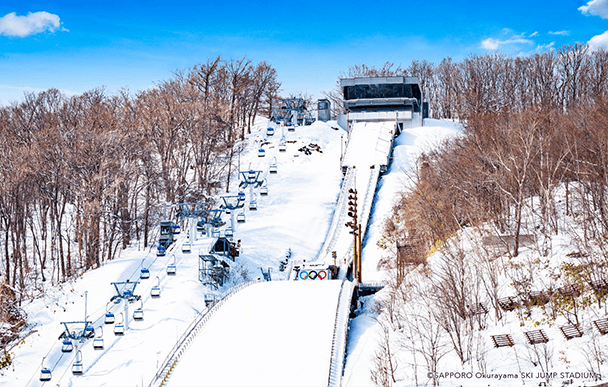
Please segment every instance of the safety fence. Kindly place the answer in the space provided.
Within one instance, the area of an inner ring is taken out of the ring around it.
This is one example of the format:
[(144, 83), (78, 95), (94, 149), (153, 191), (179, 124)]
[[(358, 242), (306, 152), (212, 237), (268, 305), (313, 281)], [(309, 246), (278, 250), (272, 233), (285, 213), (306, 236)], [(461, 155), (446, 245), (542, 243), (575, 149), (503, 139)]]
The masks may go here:
[(205, 325), (211, 318), (225, 303), (228, 299), (241, 290), (255, 283), (255, 281), (248, 281), (235, 286), (229, 289), (225, 295), (209, 309), (204, 313), (199, 315), (190, 325), (172, 349), (149, 385), (150, 387), (155, 386), (161, 387), (166, 385), (172, 372), (180, 359)]
[(349, 318), (353, 292), (356, 285), (356, 281), (352, 282), (344, 278), (338, 298), (332, 343), (328, 381), (328, 387), (340, 387), (344, 368), (344, 363), (346, 352), (347, 338)]

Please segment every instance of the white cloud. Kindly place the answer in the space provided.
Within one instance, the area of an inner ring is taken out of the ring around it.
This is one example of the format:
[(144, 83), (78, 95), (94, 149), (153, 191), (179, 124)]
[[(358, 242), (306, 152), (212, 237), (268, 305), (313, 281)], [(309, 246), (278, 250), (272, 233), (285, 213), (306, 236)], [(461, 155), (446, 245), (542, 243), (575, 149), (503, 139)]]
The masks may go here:
[(53, 32), (59, 28), (61, 23), (59, 16), (43, 11), (41, 12), (29, 13), (25, 16), (17, 16), (15, 12), (10, 13), (0, 18), (0, 35), (23, 37), (47, 31)]
[(589, 48), (593, 51), (597, 50), (602, 49), (608, 50), (608, 31), (607, 31), (602, 34), (598, 35), (597, 35), (591, 38), (588, 43)]
[(551, 35), (555, 35), (568, 36), (570, 35), (570, 31), (564, 30), (560, 31), (549, 31), (548, 33)]
[(485, 49), (494, 51), (498, 49), (501, 45), (514, 44), (529, 44), (533, 43), (531, 40), (523, 38), (521, 35), (517, 35), (505, 40), (490, 38), (484, 39), (481, 43), (481, 47)]
[(600, 18), (608, 19), (608, 0), (591, 0), (584, 6), (579, 7), (578, 10), (585, 14), (589, 14), (602, 17)]
[(555, 43), (556, 42), (550, 42), (552, 43), (545, 44), (541, 44), (537, 45), (536, 52), (541, 52), (552, 51), (554, 47)]
[(499, 47), (500, 43), (500, 41), (496, 39), (491, 38), (487, 38), (482, 41), (481, 46), (482, 48), (490, 50), (495, 50)]
[(539, 35), (538, 31), (536, 31), (534, 32), (528, 36), (529, 38), (538, 36)]

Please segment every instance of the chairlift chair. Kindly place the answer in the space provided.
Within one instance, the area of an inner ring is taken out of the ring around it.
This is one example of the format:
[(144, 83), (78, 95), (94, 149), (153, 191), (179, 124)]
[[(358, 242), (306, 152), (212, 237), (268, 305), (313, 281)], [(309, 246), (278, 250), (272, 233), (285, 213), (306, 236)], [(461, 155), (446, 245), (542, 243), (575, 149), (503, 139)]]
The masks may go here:
[(156, 298), (160, 297), (161, 292), (160, 285), (160, 281), (158, 275), (156, 278), (156, 285), (154, 285), (151, 289), (150, 294), (152, 298)]
[(205, 228), (205, 221), (203, 220), (199, 220), (196, 225), (197, 231), (203, 231)]
[(124, 318), (123, 313), (120, 313), (121, 318), (119, 323), (115, 324), (114, 329), (114, 334), (118, 336), (124, 334), (125, 330), (124, 322)]
[(115, 316), (112, 312), (108, 311), (106, 311), (104, 323), (107, 324), (114, 324), (115, 320)]
[(148, 279), (150, 277), (150, 273), (149, 269), (145, 268), (142, 268), (140, 272), (140, 279)]
[(295, 130), (295, 126), (291, 125), (289, 126), (287, 126), (288, 133), (289, 132), (294, 132)]
[(261, 148), (258, 151), (258, 157), (264, 157), (265, 155), (265, 149)]
[(250, 201), (249, 208), (251, 210), (257, 210), (257, 201)]
[(233, 236), (233, 232), (232, 228), (226, 228), (225, 231), (225, 236), (227, 237), (231, 237)]
[(72, 366), (72, 373), (75, 375), (80, 375), (83, 373), (84, 369), (82, 362), (82, 355), (80, 349), (77, 354), (76, 359)]
[(104, 349), (104, 345), (103, 332), (101, 325), (99, 328), (100, 335), (95, 337), (93, 341), (93, 346), (94, 350), (102, 350)]
[(157, 249), (157, 256), (165, 256), (166, 254), (166, 250), (165, 246), (158, 246)]
[(156, 298), (160, 297), (160, 287), (156, 286), (153, 286), (151, 289), (150, 294), (152, 298)]
[(40, 372), (40, 375), (39, 380), (43, 382), (50, 381), (52, 377), (51, 371), (47, 368), (42, 368)]
[(283, 142), (281, 142), (278, 147), (279, 148), (279, 152), (286, 152), (286, 144)]
[(191, 251), (191, 246), (190, 242), (186, 242), (182, 244), (182, 253), (190, 253)]
[(274, 174), (278, 173), (277, 172), (277, 165), (275, 164), (271, 164), (273, 165), (270, 165), (269, 169), (269, 173)]
[(142, 321), (143, 319), (143, 309), (139, 308), (134, 311), (133, 316), (134, 320), (138, 321)]
[(125, 329), (124, 324), (120, 323), (114, 326), (114, 334), (118, 336), (119, 335), (123, 335), (125, 331)]
[(85, 335), (87, 338), (91, 338), (95, 337), (95, 331), (92, 325), (87, 325), (85, 329)]
[(181, 232), (181, 227), (177, 224), (175, 224), (172, 226), (173, 230), (173, 234), (180, 234)]
[(96, 337), (93, 341), (93, 348), (96, 350), (103, 350), (104, 348), (104, 339), (100, 337)]
[(176, 275), (176, 263), (175, 256), (173, 256), (173, 262), (167, 266), (167, 267), (166, 271), (168, 275)]
[(268, 195), (268, 187), (264, 185), (260, 187), (260, 195)]
[(96, 337), (93, 341), (93, 346), (94, 350), (103, 350), (104, 348), (104, 339), (101, 337)]
[(266, 132), (267, 136), (273, 136), (275, 131), (273, 127), (268, 127)]
[(237, 216), (237, 222), (240, 223), (244, 223), (245, 221), (245, 214), (243, 213), (239, 213)]
[(144, 317), (143, 305), (143, 301), (141, 305), (138, 309), (136, 309), (133, 314), (133, 319), (137, 321), (142, 321)]
[(73, 348), (74, 348), (73, 343), (70, 339), (66, 338), (65, 338), (62, 343), (61, 351), (65, 353), (72, 352)]

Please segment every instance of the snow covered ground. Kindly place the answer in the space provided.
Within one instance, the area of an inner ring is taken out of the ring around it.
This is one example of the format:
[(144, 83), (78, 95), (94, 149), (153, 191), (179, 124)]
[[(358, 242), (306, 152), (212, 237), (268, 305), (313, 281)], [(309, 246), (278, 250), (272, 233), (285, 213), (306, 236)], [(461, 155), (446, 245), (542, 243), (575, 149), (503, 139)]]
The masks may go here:
[[(25, 306), (32, 333), (13, 349), (14, 361), (10, 368), (3, 371), (0, 386), (33, 386), (41, 384), (38, 380), (41, 365), (51, 369), (53, 376), (48, 385), (73, 386), (147, 386), (170, 350), (194, 318), (205, 311), (205, 295), (213, 292), (198, 282), (198, 252), (207, 250), (213, 239), (199, 237), (189, 254), (181, 253), (181, 246), (185, 239), (184, 231), (165, 257), (156, 257), (154, 248), (139, 251), (136, 245), (122, 252), (120, 257)], [(251, 285), (228, 301), (209, 322), (171, 376), (170, 385), (326, 385), (339, 280), (315, 283), (274, 282)], [(256, 194), (258, 210), (245, 209), (246, 223), (234, 223), (234, 237), (241, 240), (242, 254), (237, 260), (244, 268), (249, 279), (258, 279), (269, 267), (274, 281), (286, 278), (286, 273), (277, 270), (289, 249), (293, 260), (309, 260), (315, 257), (324, 241), (334, 213), (342, 179), (340, 164), (341, 138), (347, 134), (333, 122), (295, 128), (295, 132), (285, 132), (287, 152), (279, 152), (280, 131), (269, 137), (263, 121), (246, 139), (246, 148), (239, 161), (241, 171), (260, 170), (267, 181), (268, 196)], [(381, 222), (392, 206), (395, 192), (404, 187), (403, 171), (409, 170), (419, 152), (444, 137), (458, 132), (458, 127), (448, 123), (429, 120), (430, 126), (405, 130), (396, 141), (395, 159), (388, 174), (381, 179), (364, 252), (363, 269), (364, 281), (381, 280), (384, 276), (376, 270), (382, 252), (375, 243), (380, 237)], [(352, 321), (344, 385), (370, 385), (369, 363), (376, 346), (376, 327), (372, 321), (359, 318)], [(79, 343), (84, 371), (82, 376), (73, 376), (71, 370), (77, 351), (65, 354), (61, 352), (61, 341), (57, 339), (63, 328), (59, 322), (83, 320), (85, 292), (88, 303), (87, 315), (98, 332), (103, 328), (104, 350), (94, 350), (90, 339)], [(142, 303), (107, 303), (115, 293), (110, 281), (137, 281), (142, 267), (150, 268), (151, 277), (138, 285), (134, 293), (142, 295)], [(113, 325), (102, 323), (107, 308), (119, 317), (121, 312), (128, 326), (124, 336), (114, 336)], [(163, 291), (160, 298), (150, 298), (150, 288), (158, 283)], [(133, 321), (133, 310), (142, 306), (144, 311), (144, 321)], [(175, 259), (177, 266), (177, 276), (168, 276), (165, 269)], [(277, 162), (277, 174), (268, 174), (268, 165)], [(263, 374), (254, 364), (266, 364)], [(259, 148), (264, 148), (265, 157), (259, 157)], [(359, 153), (363, 159), (367, 154), (363, 148)], [(238, 193), (234, 183), (230, 194)], [(311, 152), (298, 151), (306, 146)], [(230, 215), (224, 218), (230, 226)]]

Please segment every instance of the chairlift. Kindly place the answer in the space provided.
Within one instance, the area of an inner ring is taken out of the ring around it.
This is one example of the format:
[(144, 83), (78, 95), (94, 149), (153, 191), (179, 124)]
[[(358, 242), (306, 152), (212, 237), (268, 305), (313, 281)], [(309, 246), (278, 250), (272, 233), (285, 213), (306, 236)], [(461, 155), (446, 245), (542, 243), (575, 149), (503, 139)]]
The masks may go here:
[(157, 249), (157, 256), (165, 256), (166, 254), (166, 247), (164, 246), (158, 246)]
[(93, 346), (94, 350), (103, 350), (104, 348), (104, 346), (103, 331), (101, 326), (99, 327), (100, 331), (100, 335), (94, 338), (93, 342)]
[(72, 352), (73, 348), (74, 348), (72, 340), (68, 338), (65, 338), (62, 343), (61, 351), (65, 353)]
[(265, 185), (264, 185), (260, 187), (260, 195), (268, 195), (268, 187)]
[(150, 273), (149, 269), (145, 268), (142, 268), (140, 272), (140, 279), (148, 279), (150, 277)]
[(245, 221), (245, 214), (243, 213), (239, 213), (237, 216), (237, 222), (240, 223), (244, 223)]
[(274, 174), (276, 174), (278, 172), (277, 167), (277, 165), (275, 164), (271, 164), (269, 168), (269, 173)]
[(156, 280), (157, 278), (157, 284), (151, 288), (150, 294), (152, 298), (156, 298), (160, 297), (160, 292), (161, 294), (159, 283), (159, 279), (157, 275)]
[(288, 133), (289, 132), (294, 132), (295, 130), (295, 126), (291, 125), (287, 126)]
[(175, 256), (173, 256), (173, 261), (171, 265), (170, 263), (167, 267), (166, 271), (168, 275), (176, 275), (176, 263)]
[(115, 324), (114, 329), (114, 334), (118, 336), (119, 335), (123, 335), (125, 331), (124, 320), (124, 316), (122, 312), (120, 314), (121, 318), (119, 323)]
[(51, 371), (47, 368), (42, 368), (40, 372), (40, 375), (39, 380), (43, 382), (50, 381), (52, 377)]
[(80, 375), (83, 373), (84, 369), (82, 362), (82, 354), (80, 350), (77, 353), (76, 359), (72, 366), (72, 373), (75, 375)]
[(224, 233), (226, 237), (232, 237), (233, 235), (233, 229), (231, 228), (226, 228)]
[(279, 152), (286, 152), (286, 144), (285, 142), (281, 142), (278, 147), (279, 148)]
[(184, 242), (182, 245), (182, 253), (190, 253), (191, 251), (191, 244), (188, 240), (188, 242)]
[(142, 300), (141, 306), (133, 312), (133, 319), (136, 321), (142, 321), (144, 317), (143, 305), (143, 301)]
[(50, 381), (52, 376), (51, 372), (48, 368), (44, 367), (44, 361), (46, 357), (43, 357), (42, 361), (41, 362), (41, 368), (39, 380), (43, 382)]
[(199, 220), (196, 225), (197, 231), (202, 231), (206, 228), (205, 225), (205, 220)]
[(268, 127), (266, 132), (267, 136), (273, 136), (275, 131), (273, 127)]
[(95, 331), (92, 325), (87, 325), (85, 328), (85, 337), (90, 338), (96, 337), (95, 336)]
[(249, 209), (252, 210), (257, 210), (257, 201), (253, 200), (251, 201), (250, 201), (249, 205)]
[(173, 234), (180, 234), (181, 232), (181, 227), (177, 224), (175, 224), (172, 226), (173, 230)]
[(216, 238), (220, 236), (220, 231), (218, 229), (214, 229), (211, 234), (213, 238)]
[(112, 312), (107, 310), (107, 304), (106, 306), (106, 310), (104, 323), (107, 324), (114, 324), (115, 320), (115, 316)]
[(264, 157), (265, 155), (265, 150), (264, 148), (260, 148), (258, 151), (258, 157)]

